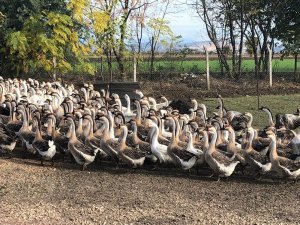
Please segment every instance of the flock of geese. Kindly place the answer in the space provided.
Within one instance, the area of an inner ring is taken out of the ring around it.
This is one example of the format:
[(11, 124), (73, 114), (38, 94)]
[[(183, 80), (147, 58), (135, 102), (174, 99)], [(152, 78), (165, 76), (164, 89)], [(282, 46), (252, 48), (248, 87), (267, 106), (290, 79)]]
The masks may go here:
[(119, 163), (126, 164), (133, 168), (140, 167), (147, 163), (155, 168), (159, 168), (161, 164), (169, 164), (187, 170), (194, 168), (198, 169), (209, 167), (218, 180), (222, 177), (228, 177), (238, 170), (243, 173), (246, 169), (253, 178), (259, 178), (263, 175), (272, 172), (283, 178), (296, 181), (300, 174), (300, 135), (295, 131), (300, 124), (300, 113), (276, 115), (275, 123), (271, 112), (268, 108), (261, 108), (268, 116), (268, 124), (264, 129), (258, 130), (252, 127), (253, 116), (247, 112), (230, 111), (225, 108), (222, 97), (218, 95), (218, 106), (216, 111), (208, 118), (206, 106), (198, 103), (194, 98), (190, 102), (191, 107), (188, 114), (184, 114), (170, 106), (170, 102), (164, 97), (157, 100), (151, 97), (145, 97), (141, 91), (135, 90), (139, 98), (133, 100), (125, 93), (126, 107), (122, 105), (122, 101), (118, 95), (110, 92), (108, 88), (96, 91), (92, 84), (86, 84), (78, 91), (73, 84), (63, 85), (58, 82), (39, 82), (35, 80), (4, 79), (0, 76), (0, 146), (2, 154), (12, 158), (12, 151), (18, 146), (24, 154), (31, 154), (41, 161), (42, 166), (47, 160), (53, 163), (59, 157), (69, 159), (79, 164), (83, 171), (89, 164), (103, 160), (112, 160), (118, 168)]

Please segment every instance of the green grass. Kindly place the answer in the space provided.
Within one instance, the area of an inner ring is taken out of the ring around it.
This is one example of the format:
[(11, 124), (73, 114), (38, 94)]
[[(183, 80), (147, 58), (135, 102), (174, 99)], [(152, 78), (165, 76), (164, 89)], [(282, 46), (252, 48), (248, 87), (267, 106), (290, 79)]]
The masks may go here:
[[(154, 66), (155, 71), (167, 73), (191, 73), (189, 72), (198, 73), (204, 73), (206, 69), (205, 68), (205, 60), (176, 60), (172, 61), (164, 59), (159, 60), (155, 61)], [(272, 62), (273, 66), (273, 72), (292, 72), (294, 68), (294, 59), (286, 59), (282, 60), (278, 59), (274, 59)], [(242, 61), (242, 72), (253, 72), (255, 68), (254, 60), (247, 59)], [(149, 61), (145, 60), (139, 63), (138, 72), (141, 73), (145, 73), (149, 72), (150, 65)], [(214, 59), (210, 61), (210, 72), (220, 72), (219, 61)], [(125, 67), (128, 74), (132, 73), (133, 69), (133, 63), (130, 61), (125, 62)], [(113, 62), (113, 72), (116, 73), (118, 72), (118, 67), (116, 62)], [(106, 74), (108, 70), (107, 64), (104, 61), (103, 70)], [(99, 62), (94, 62), (99, 71), (100, 66)]]
[[(267, 124), (267, 117), (266, 113), (257, 110), (258, 106), (257, 101), (257, 97), (253, 96), (247, 97), (224, 98), (224, 104), (227, 109), (242, 112), (248, 112), (252, 113), (253, 117), (253, 126), (261, 128), (265, 127)], [(300, 94), (294, 94), (292, 95), (270, 95), (260, 96), (260, 107), (263, 106), (268, 107), (271, 111), (273, 115), (273, 120), (276, 113), (292, 113), (296, 112), (296, 109), (300, 107), (299, 98), (300, 100)], [(217, 100), (212, 98), (208, 98), (200, 102), (204, 103), (207, 107), (208, 111), (208, 115), (212, 115), (212, 112), (216, 112)]]

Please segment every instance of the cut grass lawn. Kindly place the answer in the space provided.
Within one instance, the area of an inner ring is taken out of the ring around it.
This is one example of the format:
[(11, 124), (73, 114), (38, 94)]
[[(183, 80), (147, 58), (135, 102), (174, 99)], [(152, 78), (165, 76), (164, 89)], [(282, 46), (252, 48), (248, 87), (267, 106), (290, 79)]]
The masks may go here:
[[(258, 111), (257, 96), (250, 96), (247, 97), (224, 98), (224, 104), (227, 109), (242, 112), (248, 112), (252, 113), (253, 117), (253, 126), (259, 128), (264, 128), (267, 124), (267, 117), (266, 112)], [(270, 95), (260, 96), (260, 107), (264, 106), (269, 108), (273, 115), (274, 120), (275, 114), (279, 113), (283, 114), (284, 113), (295, 113), (300, 106), (300, 94), (295, 94), (291, 95)], [(201, 101), (203, 103), (207, 106), (208, 114), (209, 115), (217, 111), (216, 108), (218, 103), (216, 98), (208, 98)]]

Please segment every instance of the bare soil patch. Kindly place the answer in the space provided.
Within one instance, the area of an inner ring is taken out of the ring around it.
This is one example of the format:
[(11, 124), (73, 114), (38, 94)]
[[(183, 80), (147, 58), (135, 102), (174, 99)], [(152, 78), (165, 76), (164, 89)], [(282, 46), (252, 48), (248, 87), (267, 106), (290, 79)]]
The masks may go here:
[(22, 159), (17, 155), (12, 159), (0, 158), (0, 224), (299, 224), (300, 197), (299, 184), (286, 183), (280, 180), (267, 179), (260, 181), (253, 181), (247, 176), (237, 173), (225, 181), (216, 182), (214, 178), (208, 178), (210, 171), (206, 169), (201, 170), (198, 176), (193, 170), (190, 175), (180, 170), (173, 168), (161, 168), (157, 170), (141, 169), (134, 171), (126, 167), (115, 169), (113, 164), (109, 162), (95, 163), (89, 166), (87, 171), (80, 171), (78, 165), (67, 162), (58, 161), (54, 166), (40, 166), (38, 160), (33, 158)]
[[(236, 81), (228, 79), (218, 78), (211, 78), (211, 90), (207, 92), (206, 80), (204, 76), (198, 76), (200, 77), (186, 79), (184, 80), (180, 78), (175, 78), (167, 80), (151, 82), (152, 81), (141, 82), (141, 86), (146, 95), (154, 96), (165, 95), (171, 99), (177, 99), (186, 100), (189, 98), (196, 98), (198, 99), (212, 97), (216, 97), (217, 94), (220, 94), (224, 97), (228, 97), (247, 96), (245, 95), (253, 96), (257, 95), (257, 84), (256, 80), (242, 80)], [(269, 86), (269, 80), (259, 80), (258, 85), (259, 91), (259, 95), (282, 95), (300, 93), (300, 83), (285, 79), (284, 77), (278, 77), (274, 78), (272, 87)]]

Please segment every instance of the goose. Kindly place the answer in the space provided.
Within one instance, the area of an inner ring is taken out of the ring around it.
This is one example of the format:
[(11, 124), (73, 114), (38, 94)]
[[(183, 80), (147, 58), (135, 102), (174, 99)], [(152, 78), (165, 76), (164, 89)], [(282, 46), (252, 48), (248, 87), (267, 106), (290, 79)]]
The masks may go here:
[(97, 137), (95, 137), (93, 131), (93, 127), (94, 121), (91, 115), (87, 114), (86, 113), (83, 117), (83, 118), (88, 120), (89, 122), (89, 132), (85, 139), (85, 141), (84, 143), (88, 146), (95, 149), (96, 152), (99, 152), (99, 154), (101, 158), (104, 158), (108, 155), (100, 148), (101, 144), (101, 138)]
[[(299, 113), (295, 113), (297, 114), (283, 114), (281, 117), (282, 122), (285, 128), (288, 129), (293, 130), (299, 127), (300, 125), (300, 117)], [(280, 126), (279, 123), (278, 126)]]
[(22, 126), (23, 123), (17, 120), (16, 117), (16, 110), (15, 112), (16, 106), (16, 102), (12, 101), (11, 104), (10, 112), (10, 116), (9, 120), (7, 124), (4, 124), (5, 129), (9, 132), (10, 136), (16, 136), (20, 130)]
[(44, 140), (42, 137), (40, 129), (41, 124), (40, 123), (40, 119), (37, 117), (34, 118), (36, 119), (38, 124), (36, 129), (35, 136), (35, 137), (32, 143), (32, 147), (38, 152), (41, 157), (41, 165), (45, 165), (43, 163), (44, 160), (52, 160), (52, 165), (54, 165), (54, 163), (53, 158), (56, 153), (56, 147), (53, 140)]
[(11, 110), (11, 102), (7, 100), (1, 105), (0, 106), (0, 123), (5, 124), (7, 124), (9, 122)]
[(169, 156), (167, 151), (168, 147), (168, 146), (161, 144), (158, 141), (159, 128), (158, 127), (154, 122), (149, 123), (150, 129), (151, 136), (150, 137), (151, 151), (154, 156), (159, 160), (159, 163), (172, 163), (173, 161)]
[(26, 114), (24, 106), (20, 107), (18, 107), (17, 112), (22, 115), (23, 122), (22, 126), (18, 132), (17, 134), (20, 138), (28, 151), (35, 155), (36, 151), (33, 147), (32, 144), (35, 138), (35, 133), (30, 129), (28, 121), (28, 118)]
[(15, 148), (16, 144), (16, 140), (15, 138), (10, 136), (8, 132), (6, 131), (4, 127), (2, 128), (0, 128), (0, 146), (1, 150), (7, 151), (6, 152), (9, 156), (10, 159), (12, 156), (12, 152)]
[(266, 127), (275, 127), (275, 123), (273, 121), (273, 117), (270, 109), (266, 107), (261, 107), (260, 110), (264, 112), (268, 115), (268, 126)]
[(241, 145), (236, 143), (235, 140), (235, 133), (232, 127), (230, 125), (224, 128), (229, 131), (229, 138), (228, 140), (229, 142), (227, 146), (227, 153), (231, 154), (236, 157), (234, 158), (239, 161), (240, 161), (241, 165), (245, 166), (246, 164), (246, 162), (243, 156), (243, 150), (241, 149)]
[(254, 132), (253, 128), (249, 128), (247, 131), (247, 135), (249, 135), (248, 143), (247, 144), (243, 152), (243, 155), (245, 160), (248, 165), (250, 165), (253, 170), (255, 176), (259, 176), (261, 173), (264, 174), (270, 171), (271, 169), (272, 164), (270, 162), (269, 157), (264, 154), (262, 154), (254, 150), (252, 146), (252, 142), (254, 138)]
[(102, 137), (100, 143), (100, 148), (109, 156), (115, 161), (117, 165), (116, 166), (118, 167), (119, 160), (118, 155), (117, 149), (119, 144), (118, 140), (114, 139), (116, 138), (111, 137), (109, 129), (109, 121), (107, 117), (103, 115), (100, 118), (100, 119), (103, 123), (104, 129)]
[(127, 126), (123, 125), (121, 127), (122, 132), (122, 136), (120, 136), (119, 143), (117, 150), (119, 158), (127, 164), (131, 165), (134, 168), (136, 168), (143, 165), (146, 157), (147, 152), (142, 151), (139, 149), (135, 149), (127, 146), (126, 143), (126, 138), (128, 133), (128, 129)]
[(235, 168), (239, 162), (240, 161), (236, 161), (232, 160), (223, 154), (217, 151), (215, 147), (216, 142), (217, 138), (217, 133), (215, 128), (214, 127), (210, 127), (208, 132), (212, 133), (212, 139), (209, 145), (208, 149), (205, 153), (205, 160), (207, 163), (213, 170), (218, 176), (218, 180), (216, 181), (219, 181), (220, 177), (228, 177), (234, 172)]
[(132, 112), (130, 103), (130, 99), (129, 95), (125, 94), (124, 97), (127, 103), (127, 106), (125, 112), (124, 110), (124, 115), (126, 119), (126, 121), (130, 121), (129, 120), (134, 118), (136, 115), (136, 114)]
[(194, 139), (193, 135), (191, 131), (188, 131), (186, 132), (188, 137), (188, 142), (186, 150), (187, 151), (195, 155), (199, 156), (203, 154), (203, 152), (200, 148), (196, 148), (194, 147), (194, 143), (193, 139)]
[(67, 122), (71, 127), (70, 129), (72, 130), (68, 145), (68, 148), (70, 152), (74, 158), (77, 163), (82, 166), (81, 169), (82, 171), (85, 170), (86, 166), (93, 162), (95, 159), (96, 154), (96, 150), (85, 145), (79, 140), (77, 139), (75, 129), (75, 124), (73, 118), (69, 116), (66, 117)]
[(70, 154), (69, 150), (68, 149), (68, 145), (69, 139), (71, 135), (72, 129), (71, 124), (68, 131), (65, 135), (64, 135), (59, 132), (60, 128), (57, 129), (55, 126), (56, 122), (56, 118), (54, 114), (48, 114), (47, 117), (51, 119), (52, 131), (51, 135), (57, 150), (61, 153), (63, 157), (63, 162), (64, 160), (66, 155)]
[[(179, 127), (177, 127), (177, 125), (175, 121), (177, 119), (173, 118), (165, 118), (167, 119), (171, 119), (172, 121), (172, 138), (170, 143), (167, 148), (167, 152), (174, 162), (175, 162), (179, 165), (180, 165), (183, 170), (188, 170), (192, 168), (195, 164), (197, 159), (196, 155), (195, 155), (183, 148), (178, 145), (177, 135)], [(202, 154), (199, 151), (198, 155)]]
[(300, 175), (300, 160), (291, 160), (284, 157), (282, 157), (278, 156), (276, 146), (276, 138), (274, 134), (274, 133), (269, 132), (267, 136), (271, 139), (270, 150), (270, 159), (272, 166), (272, 170), (276, 171), (277, 173), (287, 179), (291, 179), (295, 181), (296, 183), (297, 179)]

